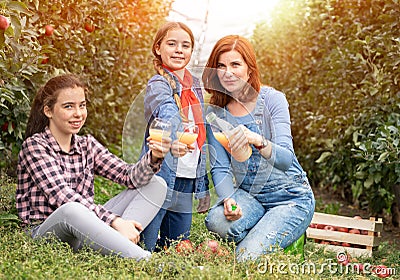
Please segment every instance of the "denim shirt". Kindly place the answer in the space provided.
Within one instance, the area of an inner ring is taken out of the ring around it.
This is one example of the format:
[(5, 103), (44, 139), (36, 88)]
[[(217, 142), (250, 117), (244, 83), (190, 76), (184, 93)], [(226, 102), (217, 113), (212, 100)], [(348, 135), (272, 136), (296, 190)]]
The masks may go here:
[[(157, 117), (165, 120), (169, 120), (172, 124), (172, 131), (171, 136), (172, 140), (176, 140), (176, 133), (174, 133), (181, 122), (182, 122), (178, 108), (173, 97), (173, 90), (166, 78), (160, 75), (155, 75), (148, 82), (144, 99), (144, 110), (145, 118), (148, 124), (146, 128), (145, 136), (142, 146), (141, 156), (145, 154), (149, 149), (146, 144), (146, 140), (149, 135), (149, 125), (153, 119)], [(205, 180), (206, 172), (206, 142), (202, 147), (196, 172), (195, 185), (195, 198), (197, 199), (205, 197), (208, 192), (208, 185)], [(157, 174), (163, 178), (170, 189), (174, 189), (178, 162), (178, 158), (174, 156), (169, 152), (165, 157), (160, 170)], [(192, 90), (196, 95), (199, 100), (202, 107), (204, 121), (205, 121), (204, 110), (204, 100), (199, 80), (193, 76), (193, 83)], [(171, 75), (174, 79), (177, 85), (177, 91), (180, 97), (182, 89), (178, 79), (173, 75)], [(172, 192), (168, 192), (166, 200), (168, 202), (171, 200)]]
[(284, 94), (270, 87), (263, 86), (260, 91), (254, 111), (244, 116), (236, 117), (232, 115), (224, 108), (220, 108), (210, 105), (207, 109), (207, 113), (211, 111), (215, 112), (217, 116), (228, 121), (235, 126), (242, 124), (252, 131), (262, 135), (269, 140), (272, 147), (272, 153), (270, 159), (265, 159), (253, 145), (252, 148), (252, 156), (244, 162), (239, 162), (234, 159), (215, 138), (212, 133), (210, 126), (207, 127), (207, 137), (209, 145), (210, 154), (211, 172), (215, 188), (218, 195), (221, 200), (232, 195), (235, 187), (239, 187), (249, 190), (256, 190), (265, 186), (270, 177), (272, 171), (275, 176), (282, 176), (291, 178), (297, 181), (301, 180), (309, 183), (306, 174), (299, 163), (294, 152), (290, 124), (289, 106)]

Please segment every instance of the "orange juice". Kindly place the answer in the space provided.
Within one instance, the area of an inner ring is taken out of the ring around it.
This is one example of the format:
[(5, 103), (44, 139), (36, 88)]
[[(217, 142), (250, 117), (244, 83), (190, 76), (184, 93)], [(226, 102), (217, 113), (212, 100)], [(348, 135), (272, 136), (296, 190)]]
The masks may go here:
[(162, 138), (164, 137), (168, 137), (170, 136), (170, 132), (167, 132), (160, 129), (150, 129), (149, 132), (151, 139), (161, 142)]
[(193, 144), (196, 140), (198, 136), (198, 134), (197, 133), (183, 132), (177, 132), (177, 135), (179, 142), (189, 145)]
[(229, 143), (227, 137), (221, 132), (213, 132), (214, 137), (215, 137), (220, 144), (230, 153), (231, 153), (231, 149), (229, 148), (228, 143)]

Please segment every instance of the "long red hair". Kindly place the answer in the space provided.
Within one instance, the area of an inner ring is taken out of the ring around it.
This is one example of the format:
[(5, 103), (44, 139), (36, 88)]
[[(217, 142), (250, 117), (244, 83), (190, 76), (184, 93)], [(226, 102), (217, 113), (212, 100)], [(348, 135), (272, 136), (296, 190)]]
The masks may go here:
[(206, 64), (206, 67), (202, 76), (202, 80), (206, 91), (211, 94), (210, 103), (211, 104), (223, 107), (227, 105), (231, 101), (233, 97), (226, 93), (226, 92), (222, 86), (217, 75), (217, 71), (218, 61), (221, 54), (234, 50), (240, 53), (249, 69), (248, 92), (249, 98), (259, 93), (261, 86), (259, 71), (254, 50), (250, 42), (246, 39), (238, 35), (229, 35), (218, 40), (213, 49)]

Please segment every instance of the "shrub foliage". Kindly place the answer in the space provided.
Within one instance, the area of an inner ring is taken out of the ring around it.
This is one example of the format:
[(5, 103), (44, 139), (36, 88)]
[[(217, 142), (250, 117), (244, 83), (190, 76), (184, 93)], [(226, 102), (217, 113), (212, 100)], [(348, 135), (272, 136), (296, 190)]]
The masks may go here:
[(389, 208), (394, 198), (391, 187), (400, 182), (399, 146), (400, 108), (400, 93), (399, 88), (400, 66), (400, 6), (397, 0), (384, 1), (380, 0), (357, 1), (353, 0), (311, 1), (296, 1), (282, 0), (269, 21), (258, 25), (253, 35), (253, 39), (262, 72), (263, 81), (285, 92), (290, 104), (295, 145), (301, 161), (315, 186), (330, 188), (352, 198), (353, 202), (368, 205), (373, 212), (379, 212)]
[[(23, 139), (30, 107), (30, 102), (38, 88), (53, 75), (68, 72), (78, 74), (87, 82), (91, 94), (89, 108), (89, 116), (85, 130), (93, 134), (106, 145), (119, 147), (124, 118), (135, 96), (141, 92), (147, 80), (153, 73), (151, 49), (154, 34), (169, 12), (171, 1), (153, 0), (100, 0), (81, 1), (63, 0), (50, 0), (40, 1), (36, 0), (14, 1), (0, 1), (0, 14), (11, 20), (11, 26), (4, 31), (0, 29), (0, 125), (1, 131), (0, 152), (5, 155), (5, 160), (0, 160), (2, 167), (15, 166), (15, 158)], [(45, 25), (51, 25), (55, 32), (49, 36), (45, 34)], [(88, 25), (94, 27), (94, 31), (84, 26)]]

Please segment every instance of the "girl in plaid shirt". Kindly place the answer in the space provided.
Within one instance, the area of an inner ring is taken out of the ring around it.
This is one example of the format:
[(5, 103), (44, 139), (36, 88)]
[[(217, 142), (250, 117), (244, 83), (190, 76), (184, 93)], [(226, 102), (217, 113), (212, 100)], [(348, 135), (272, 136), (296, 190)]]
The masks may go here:
[[(165, 139), (161, 142), (156, 142), (149, 139), (149, 151), (137, 164), (128, 164), (111, 153), (91, 135), (83, 136), (76, 135), (84, 124), (87, 116), (86, 101), (86, 87), (76, 76), (69, 74), (53, 77), (38, 92), (33, 102), (26, 132), (26, 137), (19, 155), (18, 170), (18, 184), (16, 194), (16, 204), (19, 216), (24, 224), (30, 226), (32, 238), (55, 236), (59, 239), (68, 243), (75, 250), (88, 246), (103, 254), (117, 254), (123, 257), (134, 258), (138, 260), (149, 257), (151, 253), (138, 246), (141, 231), (146, 227), (157, 213), (165, 199), (166, 193), (166, 183), (162, 178), (154, 175), (159, 170), (164, 157), (171, 147), (171, 139)], [(107, 202), (104, 206), (94, 203), (94, 175), (100, 175), (128, 188)]]

